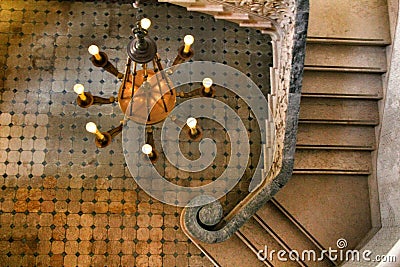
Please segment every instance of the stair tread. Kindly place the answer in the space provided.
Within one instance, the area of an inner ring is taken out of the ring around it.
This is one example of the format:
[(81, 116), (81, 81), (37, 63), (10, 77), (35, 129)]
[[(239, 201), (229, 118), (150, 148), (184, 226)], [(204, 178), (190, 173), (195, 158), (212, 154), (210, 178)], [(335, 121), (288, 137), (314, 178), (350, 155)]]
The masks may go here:
[(373, 147), (352, 146), (345, 146), (339, 145), (341, 146), (329, 145), (296, 145), (296, 149), (311, 149), (316, 150), (320, 149), (325, 150), (353, 150), (368, 151), (372, 151), (376, 149)]
[(335, 125), (313, 124), (308, 124), (300, 123), (299, 126), (297, 136), (297, 146), (318, 147), (327, 146), (325, 147), (350, 148), (358, 148), (373, 149), (375, 146), (375, 132), (374, 127), (368, 126), (346, 125)]
[[(314, 250), (317, 254), (320, 250), (297, 226), (290, 221), (286, 215), (281, 212), (270, 200), (262, 208), (257, 211), (256, 216), (264, 223), (271, 227), (274, 232), (278, 235), (281, 240), (289, 246), (291, 250), (295, 250), (299, 252), (307, 250)], [(332, 266), (332, 264), (328, 261), (319, 262), (315, 261), (308, 261), (305, 257), (304, 262), (308, 266)]]
[(295, 156), (294, 171), (332, 171), (359, 172), (369, 172), (371, 167), (371, 153), (368, 151), (361, 151), (333, 150), (302, 150), (300, 149), (295, 151)]
[(334, 72), (358, 73), (363, 73), (382, 74), (386, 72), (387, 71), (377, 68), (365, 68), (346, 66), (323, 66), (305, 65), (304, 70), (307, 71), (317, 71)]
[(250, 19), (249, 15), (245, 13), (235, 13), (227, 12), (225, 13), (221, 13), (214, 15), (215, 19), (221, 19), (232, 20), (245, 21)]
[(384, 97), (380, 95), (363, 95), (343, 94), (329, 94), (309, 93), (303, 93), (302, 91), (302, 95), (303, 97), (318, 98), (334, 98), (357, 99), (361, 99), (376, 100), (380, 100)]
[(195, 4), (197, 5), (191, 5), (187, 7), (187, 10), (190, 11), (207, 12), (223, 12), (224, 10), (224, 9), (223, 5), (219, 4), (213, 4), (199, 5)]
[(333, 1), (319, 0), (314, 0), (310, 2), (310, 12), (308, 36), (339, 38), (365, 39), (380, 40), (384, 42), (390, 42), (389, 24), (388, 15), (388, 9), (386, 1), (378, 0), (371, 0), (367, 1), (359, 0), (350, 1), (346, 0), (337, 0)]
[(353, 249), (363, 238), (371, 228), (370, 215), (370, 207), (368, 183), (368, 176), (309, 175), (294, 175), (287, 184), (276, 194), (275, 199), (305, 228), (319, 241), (324, 248), (332, 247), (333, 249), (337, 249), (336, 242), (339, 238), (345, 238), (348, 242), (348, 249)]
[[(253, 251), (249, 248), (235, 235), (233, 235), (227, 240), (221, 243), (210, 244), (199, 241), (194, 242), (201, 246), (203, 250), (207, 251), (210, 256), (222, 267), (229, 266), (257, 267), (265, 267), (265, 264), (257, 258)], [(242, 259), (246, 259), (245, 261)]]
[(368, 100), (338, 99), (312, 98), (302, 98), (300, 106), (300, 121), (321, 121), (342, 122), (349, 123), (353, 122), (358, 123), (376, 124), (379, 122), (378, 111), (378, 106), (376, 101)]
[(158, 2), (165, 2), (174, 4), (175, 3), (196, 3), (200, 1), (196, 0), (158, 0)]
[[(276, 250), (274, 251), (285, 250), (272, 236), (265, 231), (265, 229), (260, 226), (254, 218), (252, 218), (247, 221), (248, 222), (239, 229), (240, 233), (244, 235), (251, 244), (256, 247), (257, 251), (266, 249), (265, 248), (267, 245), (267, 251)], [(286, 262), (280, 262), (275, 254), (272, 258), (268, 257), (267, 256), (267, 260), (274, 266), (299, 266), (298, 262), (294, 262), (289, 260)], [(268, 256), (268, 252), (267, 255)]]
[(362, 45), (366, 45), (383, 46), (390, 45), (390, 41), (387, 39), (362, 38), (356, 38), (340, 37), (318, 36), (314, 36), (308, 35), (307, 38), (307, 43), (328, 44), (343, 44)]
[(293, 174), (298, 175), (342, 175), (340, 176), (347, 175), (369, 175), (372, 173), (369, 171), (353, 171), (333, 170), (295, 170), (294, 169)]
[(309, 71), (304, 72), (302, 87), (302, 94), (316, 94), (339, 95), (347, 96), (345, 95), (358, 96), (371, 96), (382, 97), (382, 78), (380, 74), (360, 73), (331, 72), (319, 71)]
[(384, 47), (371, 46), (349, 45), (316, 44), (307, 44), (306, 49), (306, 54), (305, 65), (308, 66), (334, 67), (338, 67), (362, 69), (374, 69), (386, 71), (386, 51)]
[(269, 21), (249, 21), (247, 22), (242, 22), (239, 24), (241, 27), (258, 28), (271, 28), (273, 26), (271, 22)]

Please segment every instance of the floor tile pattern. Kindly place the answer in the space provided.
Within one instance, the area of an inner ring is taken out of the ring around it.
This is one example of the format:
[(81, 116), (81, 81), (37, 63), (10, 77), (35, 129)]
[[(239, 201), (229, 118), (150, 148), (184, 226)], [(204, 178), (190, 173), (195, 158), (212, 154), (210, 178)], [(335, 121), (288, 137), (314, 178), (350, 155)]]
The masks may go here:
[[(136, 186), (124, 162), (120, 136), (106, 149), (96, 149), (92, 135), (83, 130), (87, 121), (94, 121), (102, 131), (117, 126), (123, 117), (117, 105), (112, 105), (82, 109), (75, 104), (76, 95), (71, 88), (78, 82), (84, 84), (86, 89), (99, 96), (116, 96), (119, 81), (108, 73), (94, 67), (90, 62), (87, 47), (95, 42), (122, 72), (126, 57), (126, 47), (134, 21), (134, 10), (129, 4), (92, 2), (24, 0), (1, 0), (0, 5), (0, 240), (0, 266), (211, 266), (209, 262), (181, 231), (179, 223), (180, 209), (154, 200)], [(173, 59), (185, 33), (195, 34), (195, 60), (212, 60), (233, 66), (250, 76), (265, 94), (269, 91), (269, 67), (272, 61), (270, 39), (254, 30), (244, 29), (228, 22), (216, 21), (211, 17), (167, 4), (158, 4), (147, 0), (143, 12), (154, 21), (150, 33), (157, 41), (162, 59)], [(222, 91), (218, 97), (227, 102), (244, 118), (256, 145), (257, 133), (254, 120), (248, 119), (251, 112), (239, 98)], [(204, 183), (218, 175), (227, 156), (222, 155), (208, 173), (190, 179), (196, 183)], [(167, 178), (183, 184), (187, 183), (185, 174), (175, 170), (165, 163), (158, 168)], [(240, 199), (246, 190), (246, 185), (241, 185), (225, 197), (226, 210)], [(207, 123), (208, 131), (218, 132), (218, 126)], [(196, 148), (186, 147), (188, 153), (195, 158)], [(227, 137), (217, 136), (223, 144)], [(254, 144), (254, 156), (259, 153)]]

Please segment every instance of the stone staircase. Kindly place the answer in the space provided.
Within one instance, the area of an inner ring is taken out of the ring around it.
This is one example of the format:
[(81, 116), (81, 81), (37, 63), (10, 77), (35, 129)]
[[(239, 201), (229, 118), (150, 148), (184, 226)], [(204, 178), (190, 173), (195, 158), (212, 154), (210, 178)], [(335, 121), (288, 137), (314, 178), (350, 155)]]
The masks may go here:
[[(267, 245), (269, 251), (313, 250), (317, 252), (328, 248), (337, 249), (337, 239), (344, 238), (347, 242), (346, 249), (353, 249), (362, 244), (369, 235), (379, 228), (379, 214), (374, 167), (375, 158), (374, 153), (377, 147), (375, 134), (379, 121), (379, 101), (383, 96), (383, 78), (386, 71), (386, 46), (390, 44), (389, 22), (386, 1), (382, 0), (361, 1), (335, 0), (310, 0), (310, 16), (305, 67), (294, 170), (294, 174), (289, 183), (231, 238), (223, 243), (211, 244), (193, 240), (198, 247), (206, 254), (215, 266), (335, 266), (342, 262), (326, 259), (318, 262), (310, 260), (290, 260), (286, 262), (279, 261), (276, 254), (271, 258), (260, 260), (255, 255)], [(194, 0), (158, 0), (184, 6), (190, 11), (197, 11), (212, 15), (217, 19), (224, 19), (238, 23), (244, 27), (254, 27), (268, 34), (273, 25), (256, 14), (247, 13), (218, 1)], [(227, 4), (238, 2), (226, 0)]]

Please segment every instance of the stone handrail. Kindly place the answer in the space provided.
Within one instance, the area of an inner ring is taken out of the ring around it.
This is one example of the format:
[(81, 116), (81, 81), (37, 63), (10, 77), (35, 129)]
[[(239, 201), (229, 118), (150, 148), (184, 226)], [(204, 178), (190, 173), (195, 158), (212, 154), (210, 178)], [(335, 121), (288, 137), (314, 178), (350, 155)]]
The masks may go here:
[[(272, 165), (265, 179), (234, 208), (227, 217), (222, 218), (222, 205), (217, 201), (205, 206), (191, 207), (185, 208), (182, 213), (181, 222), (184, 231), (194, 241), (198, 240), (208, 243), (215, 243), (224, 241), (231, 236), (286, 184), (292, 175), (294, 163), (294, 157), (298, 124), (298, 119), (305, 54), (306, 36), (308, 24), (309, 6), (309, 0), (208, 0), (200, 2), (207, 2), (217, 4), (222, 4), (226, 7), (237, 12), (250, 14), (271, 22), (272, 27), (268, 30), (273, 41), (274, 65), (271, 71), (271, 94), (270, 103), (275, 125), (275, 149)], [(221, 224), (223, 219), (224, 225), (217, 230), (204, 226), (209, 224), (212, 215), (213, 225)]]

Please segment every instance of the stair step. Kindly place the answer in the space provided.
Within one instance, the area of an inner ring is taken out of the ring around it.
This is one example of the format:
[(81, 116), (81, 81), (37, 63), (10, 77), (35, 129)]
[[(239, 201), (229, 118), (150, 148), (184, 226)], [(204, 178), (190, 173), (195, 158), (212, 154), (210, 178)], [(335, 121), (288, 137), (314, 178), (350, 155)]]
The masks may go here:
[(372, 173), (369, 171), (352, 171), (330, 170), (294, 170), (293, 173), (295, 175), (369, 175)]
[(210, 13), (214, 12), (218, 13), (219, 12), (224, 12), (224, 8), (223, 5), (213, 5), (210, 4), (206, 5), (192, 5), (187, 7), (188, 12), (189, 11), (206, 12)]
[(385, 46), (390, 44), (389, 40), (381, 39), (374, 39), (352, 38), (348, 38), (328, 37), (308, 36), (307, 39), (307, 43), (316, 44), (341, 44), (362, 45), (368, 45), (381, 46)]
[(358, 151), (336, 150), (309, 150), (297, 149), (295, 155), (294, 171), (297, 173), (323, 173), (330, 174), (328, 173), (347, 174), (366, 174), (370, 173), (371, 163), (371, 153), (368, 151)]
[[(302, 251), (309, 250), (315, 251), (316, 255), (320, 255), (320, 252), (322, 248), (320, 244), (316, 245), (312, 241), (307, 236), (307, 234), (310, 236), (309, 232), (306, 234), (300, 230), (292, 220), (292, 218), (288, 218), (276, 205), (274, 205), (272, 200), (271, 200), (259, 210), (257, 212), (255, 216), (256, 220), (261, 224), (265, 224), (272, 228), (272, 229), (287, 246), (289, 246), (291, 250), (295, 250), (301, 253)], [(314, 261), (308, 261), (307, 258), (304, 258), (304, 262), (305, 266), (333, 266), (334, 264), (327, 260), (322, 262)]]
[(375, 100), (379, 100), (383, 99), (383, 96), (373, 95), (353, 95), (347, 94), (343, 95), (335, 94), (318, 94), (306, 93), (302, 93), (302, 96), (312, 98), (337, 98), (356, 99), (362, 99)]
[(323, 95), (347, 97), (367, 98), (380, 99), (382, 96), (382, 77), (380, 74), (362, 73), (327, 72), (322, 71), (305, 71), (304, 74), (302, 86), (302, 95)]
[(206, 251), (206, 257), (212, 257), (211, 261), (213, 262), (215, 266), (219, 266), (223, 267), (228, 266), (259, 267), (265, 267), (265, 263), (259, 260), (252, 250), (243, 243), (241, 239), (238, 236), (234, 235), (227, 240), (221, 243), (211, 244), (205, 243), (198, 241), (193, 242), (198, 246), (200, 246), (202, 251)]
[(366, 40), (379, 41), (383, 43), (390, 43), (390, 39), (388, 13), (388, 9), (386, 1), (378, 0), (354, 0), (350, 1), (346, 0), (310, 0), (310, 13), (308, 35), (315, 38), (359, 39)]
[(232, 21), (245, 21), (250, 19), (249, 14), (243, 13), (232, 13), (228, 12), (230, 13), (221, 13), (217, 15), (214, 15), (214, 18), (217, 19), (222, 19)]
[(306, 49), (306, 53), (305, 66), (309, 68), (337, 69), (369, 71), (374, 72), (386, 72), (386, 51), (384, 47), (352, 45), (342, 45), (320, 44), (307, 44)]
[(270, 267), (274, 267), (271, 262), (270, 262), (266, 256), (260, 256), (261, 258), (258, 257), (260, 250), (260, 246), (256, 244), (253, 244), (251, 240), (248, 239), (246, 235), (239, 230), (238, 229), (235, 233), (235, 234), (244, 244), (245, 245), (252, 250), (254, 254), (260, 261), (264, 263), (264, 265)]
[(164, 3), (168, 3), (183, 7), (187, 8), (188, 7), (194, 4), (198, 4), (201, 3), (201, 0), (158, 0), (158, 2)]
[(179, 4), (192, 3), (196, 3), (200, 1), (196, 0), (158, 0), (158, 2), (164, 2), (174, 4), (181, 5)]
[(273, 26), (271, 22), (269, 21), (255, 21), (253, 22), (242, 22), (239, 24), (241, 27), (256, 28), (271, 28)]
[(316, 71), (335, 72), (341, 72), (360, 73), (367, 73), (382, 74), (386, 72), (380, 69), (370, 68), (355, 67), (351, 67), (347, 66), (348, 67), (338, 66), (320, 66), (306, 65), (304, 68), (305, 71)]
[(336, 242), (339, 238), (344, 238), (348, 241), (348, 245), (347, 249), (353, 249), (364, 238), (371, 228), (371, 220), (368, 181), (368, 176), (324, 175), (293, 175), (287, 184), (275, 195), (275, 199), (309, 232), (316, 238), (323, 247), (337, 249)]
[(376, 101), (370, 100), (339, 99), (313, 98), (303, 97), (301, 101), (300, 110), (300, 116), (299, 121), (305, 123), (314, 123), (343, 124), (375, 125), (379, 124), (378, 109), (378, 105)]
[(343, 146), (325, 145), (327, 146), (321, 145), (296, 145), (297, 150), (298, 149), (302, 149), (319, 150), (317, 149), (326, 150), (351, 150), (370, 151), (374, 151), (374, 148), (366, 147), (348, 146)]
[(299, 126), (297, 136), (297, 148), (308, 149), (314, 148), (317, 149), (322, 149), (326, 146), (326, 149), (341, 149), (364, 150), (375, 150), (375, 128), (370, 126), (346, 125), (337, 125), (315, 124), (306, 124), (300, 123)]
[[(239, 229), (239, 235), (247, 239), (242, 241), (249, 244), (254, 247), (256, 251), (264, 250), (266, 245), (268, 249), (267, 253), (273, 250), (278, 251), (286, 249), (280, 245), (275, 239), (275, 238), (270, 235), (254, 218), (250, 218), (244, 226)], [(272, 257), (268, 257), (269, 255), (268, 253), (266, 254), (268, 262), (274, 266), (301, 266), (297, 262), (289, 260), (285, 262), (280, 261), (276, 256), (276, 254)], [(242, 266), (240, 265), (234, 265), (237, 266)], [(239, 255), (241, 253), (238, 251)], [(258, 257), (254, 255), (254, 257)]]

